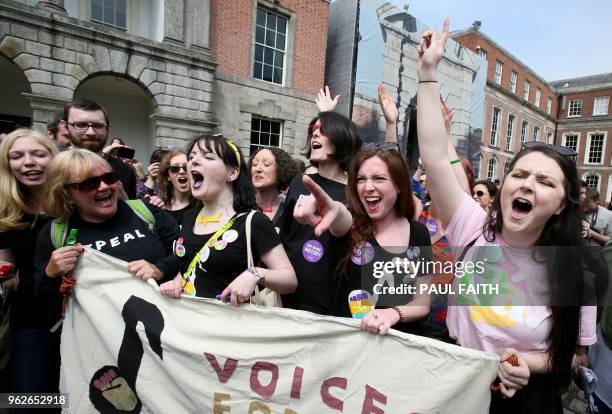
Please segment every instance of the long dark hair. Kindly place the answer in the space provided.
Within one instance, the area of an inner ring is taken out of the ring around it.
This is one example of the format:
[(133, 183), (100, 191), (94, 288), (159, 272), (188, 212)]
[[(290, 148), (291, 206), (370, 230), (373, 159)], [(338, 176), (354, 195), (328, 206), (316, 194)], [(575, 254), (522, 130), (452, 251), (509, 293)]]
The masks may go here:
[(373, 236), (372, 223), (360, 199), (357, 188), (357, 178), (359, 169), (366, 160), (375, 157), (380, 158), (387, 166), (391, 180), (397, 189), (398, 193), (394, 208), (397, 215), (412, 220), (415, 209), (412, 193), (411, 182), (408, 164), (397, 150), (381, 150), (377, 148), (370, 148), (357, 153), (350, 165), (348, 171), (347, 196), (348, 207), (353, 216), (353, 223), (349, 233), (349, 240), (347, 252), (339, 264), (339, 268), (345, 268), (356, 246)]
[(229, 145), (228, 139), (220, 135), (211, 135), (203, 134), (195, 137), (190, 141), (187, 147), (187, 154), (191, 153), (193, 147), (197, 145), (200, 150), (216, 153), (223, 161), (226, 166), (234, 167), (239, 169), (239, 176), (232, 182), (233, 200), (233, 208), (236, 213), (258, 210), (255, 197), (255, 191), (247, 169), (247, 165), (239, 147), (234, 142), (235, 150)]
[[(521, 150), (511, 162), (509, 168), (511, 172), (518, 160), (532, 152), (540, 152), (552, 159), (558, 164), (564, 174), (565, 206), (559, 215), (553, 214), (545, 224), (544, 229), (535, 243), (535, 247), (545, 247), (546, 264), (550, 289), (550, 300), (552, 316), (552, 328), (548, 338), (550, 344), (548, 362), (550, 372), (561, 387), (568, 387), (571, 377), (571, 362), (579, 340), (580, 307), (576, 305), (582, 302), (584, 279), (582, 239), (580, 232), (581, 213), (579, 193), (580, 183), (576, 167), (569, 157), (561, 154), (551, 147), (543, 145)], [(501, 207), (501, 197), (495, 197), (483, 230), (487, 240), (494, 241), (496, 233), (501, 233), (503, 226), (503, 215)], [(568, 254), (568, 247), (572, 247), (572, 254)]]
[[(319, 121), (321, 126), (321, 133), (327, 137), (335, 146), (335, 152), (331, 158), (340, 164), (342, 171), (347, 171), (349, 165), (356, 152), (361, 148), (361, 140), (354, 124), (350, 119), (336, 112), (327, 111), (321, 112), (309, 122), (309, 128)], [(308, 140), (304, 149), (303, 155), (310, 160), (311, 152), (310, 140)], [(318, 167), (318, 163), (311, 161), (311, 164)]]

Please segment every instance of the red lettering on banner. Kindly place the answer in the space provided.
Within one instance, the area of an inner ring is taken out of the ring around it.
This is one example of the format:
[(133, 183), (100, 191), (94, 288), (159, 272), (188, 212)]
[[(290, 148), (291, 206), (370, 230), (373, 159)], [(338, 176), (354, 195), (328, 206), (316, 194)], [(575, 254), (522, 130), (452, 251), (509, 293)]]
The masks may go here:
[(343, 412), (343, 401), (331, 395), (329, 389), (332, 387), (342, 388), (340, 389), (346, 390), (347, 384), (347, 379), (340, 377), (333, 377), (324, 381), (321, 387), (320, 393), (323, 401), (327, 406), (333, 409)]
[(386, 412), (382, 409), (374, 405), (374, 401), (376, 401), (386, 405), (387, 401), (387, 397), (383, 394), (378, 391), (374, 388), (366, 384), (366, 391), (362, 408), (361, 414), (383, 414)]
[(213, 395), (213, 404), (214, 414), (222, 414), (226, 412), (230, 412), (231, 411), (231, 407), (226, 405), (221, 404), (225, 400), (230, 400), (231, 398), (230, 394), (223, 393), (219, 393), (215, 392)]
[(206, 358), (209, 362), (216, 373), (221, 384), (225, 384), (229, 380), (233, 374), (237, 366), (238, 360), (230, 358), (226, 359), (223, 369), (221, 369), (219, 364), (215, 355), (210, 353), (205, 352), (204, 354)]
[[(279, 374), (279, 370), (278, 366), (269, 362), (259, 361), (253, 365), (251, 372), (250, 381), (251, 389), (265, 399), (269, 399), (273, 395), (277, 385)], [(269, 384), (264, 386), (259, 380), (259, 372), (263, 370), (267, 370), (271, 372), (272, 377)]]
[(291, 390), (291, 398), (296, 399), (300, 399), (301, 391), (302, 381), (304, 370), (302, 367), (296, 366), (294, 370), (294, 372)]

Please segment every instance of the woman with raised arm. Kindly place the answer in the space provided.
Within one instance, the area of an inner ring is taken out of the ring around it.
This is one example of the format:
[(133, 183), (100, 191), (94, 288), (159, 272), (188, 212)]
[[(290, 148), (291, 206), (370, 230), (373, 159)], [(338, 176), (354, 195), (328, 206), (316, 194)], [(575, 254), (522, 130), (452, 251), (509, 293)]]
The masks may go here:
[[(447, 321), (450, 335), (459, 345), (498, 354), (501, 360), (498, 372), (500, 393), (493, 392), (490, 413), (537, 413), (548, 412), (563, 413), (559, 391), (569, 383), (572, 359), (577, 345), (591, 345), (595, 340), (593, 308), (579, 308), (583, 273), (581, 256), (579, 190), (576, 168), (570, 159), (545, 145), (522, 150), (512, 160), (509, 173), (488, 215), (460, 186), (452, 170), (444, 138), (444, 123), (439, 108), (439, 88), (437, 66), (442, 57), (447, 39), (449, 22), (447, 18), (443, 33), (425, 32), (419, 49), (418, 74), (418, 132), (421, 157), (428, 174), (428, 189), (451, 244), (455, 246), (487, 246), (492, 268), (509, 274), (505, 287), (516, 293), (521, 280), (529, 285), (527, 292), (537, 287), (541, 302), (514, 302), (518, 295), (511, 297), (506, 306), (471, 306), (491, 304), (491, 298), (484, 295), (469, 295), (463, 306), (449, 306)], [(575, 255), (557, 254), (542, 262), (540, 245), (558, 251), (556, 245), (571, 246)], [(463, 247), (460, 257), (474, 261), (478, 259)], [(477, 273), (471, 280), (482, 281)], [(461, 282), (455, 277), (455, 287)]]
[(37, 131), (29, 129), (19, 129), (5, 136), (0, 146), (0, 264), (7, 268), (0, 277), (0, 289), (10, 305), (9, 321), (10, 325), (10, 372), (0, 372), (3, 378), (0, 383), (12, 382), (12, 388), (1, 392), (26, 393), (58, 392), (59, 376), (59, 335), (48, 332), (53, 323), (46, 318), (48, 311), (34, 295), (34, 274), (33, 259), (38, 233), (50, 219), (43, 211), (43, 194), (49, 165), (59, 150), (53, 142)]
[[(294, 271), (271, 221), (257, 209), (254, 188), (243, 157), (239, 149), (231, 140), (219, 135), (200, 135), (191, 140), (188, 146), (188, 161), (187, 166), (193, 197), (201, 201), (203, 207), (190, 210), (184, 216), (181, 232), (174, 246), (174, 251), (180, 262), (180, 273), (171, 281), (161, 285), (161, 293), (177, 298), (182, 293), (208, 298), (218, 298), (234, 305), (249, 302), (257, 284), (282, 294), (294, 292), (297, 284)], [(248, 264), (246, 231), (247, 219), (251, 211), (251, 241), (254, 263), (262, 262), (266, 267), (252, 267)]]

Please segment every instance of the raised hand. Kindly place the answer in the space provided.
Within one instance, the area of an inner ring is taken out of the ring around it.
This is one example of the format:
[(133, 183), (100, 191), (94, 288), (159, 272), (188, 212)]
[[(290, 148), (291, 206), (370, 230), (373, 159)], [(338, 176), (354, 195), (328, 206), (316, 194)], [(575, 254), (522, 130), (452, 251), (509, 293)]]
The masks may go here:
[(332, 100), (328, 86), (325, 86), (325, 88), (319, 90), (315, 99), (319, 112), (333, 111), (336, 107), (339, 101), (340, 95), (336, 95)]
[(294, 218), (300, 223), (314, 227), (315, 235), (318, 237), (329, 228), (339, 215), (340, 211), (340, 204), (329, 197), (321, 187), (316, 184), (311, 178), (305, 175), (303, 178), (303, 183), (311, 193), (307, 196), (301, 195), (298, 199), (294, 208)]
[(418, 48), (419, 58), (417, 65), (417, 71), (419, 76), (419, 80), (434, 80), (438, 64), (444, 54), (444, 50), (449, 34), (449, 18), (445, 18), (443, 31), (441, 34), (430, 29), (425, 31), (422, 36), (422, 41)]
[(381, 108), (387, 124), (396, 124), (398, 117), (398, 110), (396, 104), (390, 96), (386, 94), (385, 88), (383, 84), (379, 84), (378, 89), (378, 97)]

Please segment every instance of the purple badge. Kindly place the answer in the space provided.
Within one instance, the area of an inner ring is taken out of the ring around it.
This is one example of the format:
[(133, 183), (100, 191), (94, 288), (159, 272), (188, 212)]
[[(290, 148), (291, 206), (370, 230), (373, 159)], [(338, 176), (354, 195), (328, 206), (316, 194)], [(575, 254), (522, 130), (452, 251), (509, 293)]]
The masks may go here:
[(360, 244), (354, 248), (351, 258), (352, 262), (357, 265), (362, 266), (370, 262), (374, 257), (375, 252), (373, 247), (370, 243), (366, 241), (366, 242)]
[(309, 262), (314, 263), (319, 261), (322, 257), (324, 253), (324, 250), (322, 245), (319, 241), (315, 240), (308, 240), (303, 246), (302, 253), (305, 259)]
[(426, 223), (426, 226), (431, 237), (438, 233), (439, 227), (439, 226), (436, 220), (432, 220), (428, 219)]

